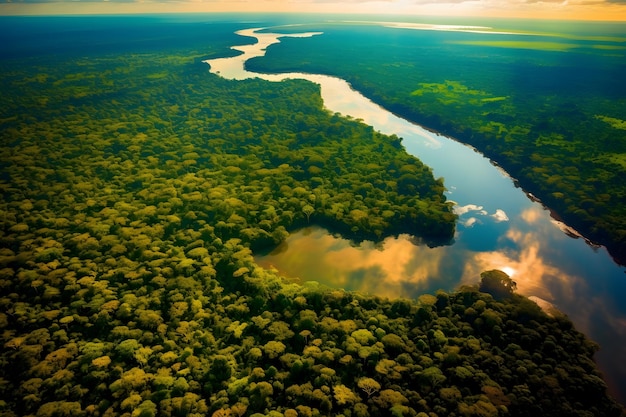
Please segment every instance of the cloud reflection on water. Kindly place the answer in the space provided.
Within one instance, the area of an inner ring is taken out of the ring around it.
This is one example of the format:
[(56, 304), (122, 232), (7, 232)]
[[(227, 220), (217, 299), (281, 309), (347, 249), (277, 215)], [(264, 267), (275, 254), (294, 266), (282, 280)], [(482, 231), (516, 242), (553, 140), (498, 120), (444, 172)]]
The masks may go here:
[[(514, 271), (519, 293), (529, 296), (535, 296), (557, 305), (568, 304), (573, 300), (580, 300), (580, 290), (584, 291), (586, 285), (581, 277), (571, 275), (552, 265), (544, 257), (550, 242), (547, 237), (553, 227), (550, 223), (541, 220), (540, 208), (531, 207), (520, 214), (522, 221), (513, 223), (499, 240), (508, 240), (496, 251), (475, 251), (456, 245), (434, 248), (414, 244), (408, 236), (389, 238), (376, 246), (371, 242), (364, 242), (358, 246), (351, 245), (349, 241), (331, 235), (324, 229), (312, 227), (291, 235), (286, 242), (270, 254), (257, 259), (262, 266), (274, 266), (284, 275), (304, 281), (318, 281), (324, 285), (392, 297), (414, 297), (424, 292), (439, 288), (452, 289), (462, 284), (477, 284), (481, 272), (492, 269)], [(482, 211), (482, 206), (469, 207), (458, 208), (463, 212)], [(506, 214), (497, 212), (493, 221), (502, 221)], [(521, 230), (521, 222), (533, 226), (527, 231)], [(451, 264), (456, 264), (459, 274), (455, 276)]]
[(478, 284), (481, 271), (499, 269), (509, 272), (517, 283), (518, 293), (531, 297), (541, 305), (553, 306), (569, 316), (579, 330), (602, 346), (602, 354), (596, 357), (615, 396), (622, 397), (618, 388), (625, 383), (626, 364), (615, 359), (626, 356), (626, 316), (615, 295), (609, 295), (614, 289), (604, 287), (601, 271), (596, 284), (585, 281), (586, 272), (573, 265), (561, 264), (552, 257), (560, 243), (571, 239), (559, 232), (538, 204), (521, 211), (509, 221), (507, 230), (499, 238), (498, 250), (476, 251), (461, 243), (437, 248), (415, 245), (407, 235), (388, 239), (377, 245), (367, 241), (356, 247), (348, 241), (331, 235), (324, 229), (312, 227), (292, 234), (283, 245), (268, 255), (256, 257), (261, 267), (274, 267), (284, 276), (302, 281), (316, 281), (326, 286), (358, 291), (390, 298), (404, 297), (415, 298), (422, 294), (433, 293), (438, 289), (453, 290), (462, 284)]
[[(459, 217), (459, 224), (460, 224), (467, 228), (471, 228), (478, 223), (482, 223), (476, 216), (489, 216), (493, 221), (497, 223), (509, 221), (509, 218), (505, 211), (501, 209), (497, 209), (493, 214), (489, 214), (484, 208), (483, 206), (472, 204), (466, 205), (456, 205), (453, 210)], [(462, 217), (470, 212), (473, 216), (466, 218)]]
[[(311, 227), (292, 234), (285, 243), (268, 255), (256, 258), (260, 265), (266, 267), (275, 267), (283, 275), (303, 281), (316, 281), (327, 286), (352, 290), (388, 297), (416, 297), (425, 292), (432, 292), (439, 288), (451, 290), (463, 284), (477, 284), (481, 271), (499, 269), (512, 274), (520, 294), (537, 297), (550, 303), (569, 314), (575, 311), (576, 321), (583, 330), (589, 329), (593, 306), (588, 305), (591, 300), (585, 297), (589, 290), (584, 278), (565, 271), (549, 262), (551, 240), (554, 233), (554, 226), (542, 216), (542, 209), (537, 205), (522, 211), (500, 238), (498, 250), (488, 251), (474, 251), (463, 245), (455, 245), (433, 248), (414, 244), (408, 236), (388, 238), (378, 245), (368, 241), (356, 246), (348, 241), (331, 235), (324, 229)], [(509, 220), (505, 213), (497, 211), (493, 216), (495, 222)], [(461, 212), (482, 211), (480, 206), (458, 208)]]
[(415, 245), (407, 236), (387, 239), (377, 246), (367, 241), (358, 246), (351, 245), (349, 241), (329, 235), (324, 229), (312, 227), (291, 235), (284, 245), (288, 245), (288, 251), (283, 246), (266, 256), (257, 259), (260, 265), (266, 267), (272, 266), (278, 268), (279, 272), (291, 278), (298, 278), (302, 281), (316, 281), (328, 286), (360, 291), (385, 297), (412, 297), (416, 294), (427, 289), (440, 275), (441, 262), (445, 254), (446, 248), (429, 248)]
[[(229, 78), (259, 77), (275, 81), (286, 78), (304, 78), (320, 84), (325, 106), (334, 112), (352, 115), (384, 133), (394, 133), (403, 138), (406, 149), (431, 167), (435, 176), (445, 178), (450, 191), (461, 206), (473, 209), (460, 215), (458, 227), (454, 245), (431, 249), (424, 246), (414, 246), (408, 238), (388, 239), (377, 247), (370, 242), (354, 248), (347, 240), (334, 238), (320, 228), (292, 234), (284, 246), (271, 255), (256, 258), (261, 266), (270, 267), (273, 263), (285, 277), (299, 277), (303, 281), (317, 281), (328, 286), (360, 291), (387, 297), (415, 297), (441, 288), (451, 290), (463, 283), (477, 283), (482, 270), (498, 268), (514, 271), (520, 293), (552, 301), (576, 323), (576, 327), (606, 347), (598, 358), (614, 387), (626, 387), (626, 362), (615, 365), (615, 358), (626, 357), (626, 307), (621, 298), (626, 292), (623, 270), (614, 266), (606, 252), (591, 253), (581, 240), (575, 241), (556, 228), (547, 212), (520, 192), (503, 172), (473, 150), (394, 116), (351, 89), (346, 81), (322, 75), (300, 74), (261, 75), (244, 71), (243, 64), (247, 58), (264, 55), (262, 49), (247, 46), (243, 55), (233, 58), (235, 62), (210, 61), (211, 70)], [(258, 34), (252, 29), (241, 33), (258, 39), (261, 48), (278, 41), (278, 37), (290, 35)], [(621, 388), (622, 399), (626, 401), (626, 389)]]
[(561, 296), (576, 277), (569, 276), (557, 268), (548, 264), (542, 256), (542, 246), (540, 238), (536, 232), (523, 232), (512, 227), (505, 236), (514, 243), (518, 250), (482, 252), (476, 252), (465, 264), (465, 270), (461, 282), (466, 283), (474, 283), (482, 271), (494, 269), (507, 270), (515, 270), (514, 278), (517, 283), (518, 292), (525, 295), (534, 295), (550, 302), (557, 300), (562, 301), (561, 297), (556, 297), (553, 292), (557, 289)]
[[(461, 282), (470, 284), (481, 271), (492, 269), (508, 270), (515, 271), (514, 279), (517, 283), (517, 291), (524, 295), (537, 297), (560, 306), (569, 304), (576, 299), (580, 302), (580, 290), (585, 290), (586, 283), (582, 277), (566, 272), (549, 261), (551, 238), (554, 234), (554, 227), (550, 222), (545, 220), (545, 216), (539, 206), (531, 206), (521, 212), (519, 216), (521, 221), (515, 221), (500, 238), (502, 246), (508, 248), (492, 251), (475, 253), (465, 261), (465, 270)], [(525, 225), (530, 226), (525, 230), (521, 230)]]

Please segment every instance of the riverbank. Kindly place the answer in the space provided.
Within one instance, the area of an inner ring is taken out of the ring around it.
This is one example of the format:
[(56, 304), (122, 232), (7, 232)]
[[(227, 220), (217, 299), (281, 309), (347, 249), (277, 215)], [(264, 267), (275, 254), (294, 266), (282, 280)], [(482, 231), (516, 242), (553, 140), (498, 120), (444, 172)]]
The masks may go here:
[(506, 172), (527, 195), (544, 206), (555, 220), (564, 224), (567, 228), (577, 231), (571, 237), (577, 238), (577, 234), (594, 249), (600, 246), (605, 247), (616, 264), (626, 267), (626, 241), (621, 239), (617, 240), (605, 230), (597, 228), (568, 208), (563, 200), (553, 196), (554, 192), (546, 189), (523, 175), (518, 164), (509, 163), (498, 153), (485, 148), (480, 141), (473, 140), (473, 136), (447, 128), (441, 125), (437, 126), (428, 125), (433, 121), (425, 119), (411, 110), (399, 105), (390, 105), (365, 86), (357, 84), (355, 88), (360, 91), (367, 97), (384, 108), (389, 107), (390, 111), (398, 116), (422, 125), (428, 130), (438, 134), (443, 135), (464, 144), (471, 146)]
[[(534, 30), (533, 22), (499, 22), (513, 25), (517, 32), (525, 25), (534, 36), (531, 42), (575, 43), (579, 46), (566, 53), (534, 49), (523, 52), (515, 48), (500, 48), (470, 44), (486, 38), (502, 43), (529, 40), (527, 35), (503, 33), (484, 34), (443, 31), (392, 29), (366, 23), (310, 25), (305, 30), (324, 29), (325, 35), (306, 40), (289, 40), (279, 47), (270, 48), (268, 57), (250, 60), (248, 67), (256, 71), (276, 73), (291, 71), (328, 74), (345, 79), (360, 91), (393, 112), (472, 145), (507, 169), (526, 190), (536, 195), (563, 220), (593, 242), (604, 244), (619, 263), (623, 265), (626, 227), (622, 201), (625, 197), (623, 183), (624, 168), (618, 156), (626, 152), (625, 131), (618, 128), (624, 109), (619, 98), (626, 94), (626, 83), (615, 75), (623, 72), (623, 52), (609, 54), (577, 44), (593, 30), (600, 36), (605, 31), (613, 33), (620, 28), (597, 25), (590, 29), (553, 24), (551, 35)], [(602, 38), (604, 43), (616, 43), (616, 39)]]
[[(624, 333), (618, 317), (626, 317), (626, 313), (617, 294), (624, 293), (623, 273), (602, 250), (594, 251), (581, 240), (571, 239), (553, 224), (553, 218), (538, 203), (529, 199), (516, 182), (497, 165), (485, 158), (483, 154), (455, 139), (433, 133), (396, 116), (400, 112), (390, 112), (365, 97), (356, 89), (357, 85), (326, 75), (299, 73), (284, 73), (268, 74), (251, 72), (264, 60), (247, 61), (243, 55), (237, 58), (246, 62), (248, 76), (265, 78), (274, 81), (287, 78), (304, 78), (320, 84), (324, 105), (332, 112), (338, 112), (361, 120), (382, 132), (402, 136), (404, 147), (434, 169), (436, 177), (443, 177), (450, 194), (449, 198), (463, 205), (471, 204), (485, 207), (485, 212), (494, 213), (499, 209), (506, 213), (510, 221), (498, 222), (477, 212), (468, 213), (460, 219), (454, 245), (433, 250), (441, 253), (436, 256), (418, 247), (404, 256), (409, 265), (418, 265), (427, 259), (435, 261), (424, 279), (437, 285), (452, 289), (460, 282), (473, 282), (482, 270), (495, 268), (514, 270), (518, 288), (525, 295), (538, 297), (556, 305), (570, 317), (578, 327), (603, 346), (597, 358), (613, 387), (626, 386), (621, 382), (626, 380), (626, 369), (615, 364), (613, 359), (626, 354), (626, 337), (624, 343), (616, 342)], [(400, 275), (407, 278), (402, 288), (412, 288), (413, 272), (407, 271)], [(598, 317), (602, 317), (602, 326), (598, 326)], [(602, 284), (598, 284), (598, 276), (603, 277)], [(590, 320), (591, 315), (596, 318), (592, 324)], [(621, 398), (626, 398), (626, 393), (620, 393)], [(296, 262), (295, 273), (300, 270)], [(266, 36), (257, 32), (254, 36)], [(463, 167), (459, 173), (455, 167)]]

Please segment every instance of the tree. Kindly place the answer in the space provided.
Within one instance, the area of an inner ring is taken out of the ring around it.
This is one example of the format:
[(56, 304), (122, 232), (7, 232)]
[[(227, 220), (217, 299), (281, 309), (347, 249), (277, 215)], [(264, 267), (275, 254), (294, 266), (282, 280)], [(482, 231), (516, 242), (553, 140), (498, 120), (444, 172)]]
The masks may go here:
[(361, 329), (354, 331), (351, 335), (355, 340), (355, 341), (361, 345), (369, 345), (376, 341), (376, 339), (372, 333), (369, 330), (365, 329)]
[(389, 409), (396, 405), (404, 405), (408, 403), (408, 399), (403, 395), (399, 392), (389, 389), (385, 389), (380, 392), (378, 396), (373, 399), (373, 402), (377, 405), (382, 409)]
[(334, 397), (337, 402), (337, 404), (342, 406), (346, 405), (350, 405), (355, 403), (359, 401), (359, 397), (349, 388), (342, 384), (340, 384), (333, 387), (334, 393)]
[(278, 341), (270, 341), (263, 346), (263, 349), (265, 353), (270, 359), (274, 359), (278, 357), (285, 351), (286, 347), (282, 342)]
[(157, 407), (155, 403), (150, 400), (146, 400), (141, 403), (137, 408), (132, 411), (131, 417), (154, 417), (157, 413)]
[(302, 209), (303, 213), (307, 216), (307, 221), (308, 223), (310, 219), (310, 215), (314, 213), (315, 209), (310, 205), (306, 204)]
[(135, 353), (142, 345), (135, 339), (127, 339), (119, 343), (120, 344), (114, 349), (124, 358), (128, 358), (133, 357)]
[(481, 281), (479, 289), (482, 292), (490, 293), (495, 298), (500, 299), (510, 297), (516, 289), (516, 282), (511, 279), (508, 274), (500, 270), (489, 270), (481, 273)]
[(367, 394), (368, 398), (372, 396), (371, 395), (380, 390), (381, 386), (377, 381), (371, 378), (367, 377), (362, 377), (364, 378), (359, 379), (357, 383), (358, 387), (361, 389)]
[(268, 406), (271, 402), (271, 398), (274, 392), (272, 385), (265, 381), (260, 382), (251, 384), (249, 389), (250, 395), (250, 406), (255, 410), (261, 410)]
[(387, 350), (392, 354), (398, 354), (402, 353), (406, 348), (407, 350), (407, 345), (405, 341), (399, 336), (395, 334), (391, 333), (383, 336), (381, 340)]
[(491, 403), (483, 400), (478, 400), (473, 404), (469, 404), (462, 402), (458, 405), (458, 409), (459, 415), (464, 416), (471, 417), (475, 416), (486, 417), (497, 417), (499, 413), (497, 408)]
[(308, 336), (309, 338), (312, 334), (313, 333), (309, 330), (307, 329), (300, 331), (299, 335), (304, 339), (305, 345), (308, 343)]
[(82, 411), (80, 403), (76, 402), (54, 401), (42, 405), (37, 412), (37, 417), (54, 417), (52, 416), (67, 417), (81, 415)]
[(275, 340), (280, 341), (284, 340), (289, 339), (294, 336), (294, 332), (290, 328), (288, 324), (281, 320), (272, 322), (267, 328), (267, 331)]
[(91, 363), (95, 366), (98, 367), (107, 367), (111, 362), (111, 360), (109, 356), (100, 356), (102, 357), (94, 358)]
[(432, 366), (425, 369), (420, 375), (421, 379), (428, 385), (433, 388), (444, 382), (446, 378), (442, 371), (438, 367)]
[(229, 380), (232, 374), (232, 369), (230, 365), (227, 357), (223, 355), (219, 355), (214, 358), (213, 362), (210, 367), (209, 374), (211, 379), (217, 383)]

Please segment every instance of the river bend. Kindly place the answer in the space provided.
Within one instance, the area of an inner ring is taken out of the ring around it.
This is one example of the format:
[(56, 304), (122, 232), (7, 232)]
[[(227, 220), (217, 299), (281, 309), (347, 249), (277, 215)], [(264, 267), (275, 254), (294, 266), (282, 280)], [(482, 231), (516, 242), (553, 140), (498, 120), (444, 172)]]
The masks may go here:
[(460, 284), (478, 282), (480, 271), (499, 268), (508, 273), (517, 283), (518, 292), (530, 297), (545, 307), (552, 305), (568, 315), (578, 328), (603, 347), (596, 358), (615, 396), (622, 402), (626, 401), (626, 362), (616, 359), (626, 357), (626, 305), (622, 299), (626, 292), (625, 269), (615, 264), (605, 249), (590, 246), (569, 227), (552, 219), (548, 210), (527, 196), (508, 175), (475, 150), (452, 139), (429, 131), (389, 112), (357, 92), (344, 80), (324, 75), (300, 73), (263, 74), (246, 71), (245, 62), (252, 58), (264, 56), (267, 48), (280, 42), (281, 37), (297, 37), (324, 36), (319, 32), (292, 34), (265, 33), (257, 29), (244, 29), (236, 34), (257, 39), (257, 43), (231, 47), (243, 53), (235, 57), (207, 60), (212, 72), (229, 79), (260, 78), (275, 82), (290, 78), (306, 79), (320, 85), (325, 108), (361, 120), (383, 133), (401, 136), (406, 150), (431, 167), (436, 178), (443, 176), (449, 199), (454, 201), (459, 220), (454, 245), (434, 248), (413, 245), (407, 236), (386, 239), (381, 246), (366, 242), (357, 248), (319, 228), (310, 228), (294, 233), (275, 252), (255, 258), (261, 266), (277, 268), (283, 275), (305, 281), (314, 280), (326, 285), (392, 297), (412, 297), (441, 288), (451, 291)]

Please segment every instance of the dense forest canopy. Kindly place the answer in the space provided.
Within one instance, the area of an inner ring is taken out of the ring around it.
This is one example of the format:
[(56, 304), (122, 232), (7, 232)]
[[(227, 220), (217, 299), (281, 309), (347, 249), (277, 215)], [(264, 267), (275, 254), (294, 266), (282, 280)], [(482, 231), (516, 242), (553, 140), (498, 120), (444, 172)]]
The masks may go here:
[(400, 138), (383, 136), (361, 123), (324, 111), (317, 86), (306, 82), (227, 81), (209, 73), (202, 59), (227, 53), (232, 39), (219, 28), (202, 28), (205, 44), (193, 43), (175, 30), (150, 42), (145, 32), (124, 35), (121, 53), (105, 48), (100, 54), (58, 49), (43, 56), (14, 55), (0, 62), (0, 86), (4, 104), (0, 111), (1, 164), (0, 301), (0, 415), (7, 416), (312, 416), (524, 416), (528, 415), (619, 416), (623, 409), (611, 399), (592, 359), (597, 347), (574, 329), (567, 317), (548, 315), (527, 299), (512, 294), (513, 282), (500, 272), (487, 271), (481, 293), (474, 287), (422, 296), (417, 300), (389, 300), (344, 291), (290, 283), (255, 264), (251, 251), (281, 242), (292, 228), (316, 222), (355, 240), (410, 232), (434, 244), (453, 237), (455, 217), (443, 194), (443, 182), (402, 148)]
[[(475, 147), (503, 167), (528, 191), (540, 198), (559, 217), (591, 239), (605, 245), (618, 262), (626, 265), (626, 190), (624, 186), (626, 175), (626, 82), (623, 75), (626, 71), (625, 28), (617, 24), (576, 26), (574, 31), (565, 25), (552, 22), (518, 34), (496, 34), (414, 30), (383, 27), (375, 24), (327, 24), (299, 27), (288, 30), (323, 31), (325, 35), (301, 40), (288, 39), (269, 49), (267, 57), (249, 60), (249, 69), (260, 72), (285, 72), (296, 71), (329, 74), (345, 79), (361, 92), (390, 110), (431, 129), (437, 130)], [(521, 23), (505, 22), (521, 27)]]

